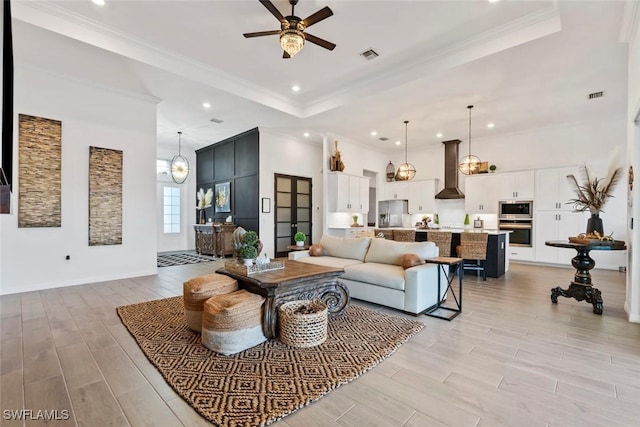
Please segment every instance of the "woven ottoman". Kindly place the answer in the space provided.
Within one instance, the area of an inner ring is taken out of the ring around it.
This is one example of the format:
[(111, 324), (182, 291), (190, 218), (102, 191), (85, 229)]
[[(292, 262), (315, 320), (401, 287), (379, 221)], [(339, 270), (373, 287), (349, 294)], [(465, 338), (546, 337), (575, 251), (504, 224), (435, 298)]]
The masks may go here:
[(238, 290), (238, 285), (237, 281), (229, 276), (214, 273), (195, 277), (183, 283), (183, 293), (184, 307), (186, 322), (189, 328), (200, 333), (202, 325), (202, 321), (203, 305), (206, 300), (213, 296), (230, 293)]
[(204, 304), (204, 310), (202, 322), (201, 340), (203, 345), (213, 351), (226, 355), (234, 354), (259, 344), (266, 340), (262, 330), (262, 307), (265, 299), (259, 295), (251, 293), (245, 290), (239, 290), (234, 292), (209, 298)]

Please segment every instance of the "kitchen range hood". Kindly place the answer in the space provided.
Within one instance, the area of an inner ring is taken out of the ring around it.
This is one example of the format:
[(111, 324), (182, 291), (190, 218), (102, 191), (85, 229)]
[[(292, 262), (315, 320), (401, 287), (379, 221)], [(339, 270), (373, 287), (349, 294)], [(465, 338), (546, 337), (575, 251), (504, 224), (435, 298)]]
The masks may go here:
[(444, 189), (434, 196), (437, 199), (461, 199), (466, 198), (464, 194), (458, 187), (458, 173), (459, 145), (462, 140), (456, 139), (455, 140), (443, 141), (445, 148), (445, 158), (444, 181)]

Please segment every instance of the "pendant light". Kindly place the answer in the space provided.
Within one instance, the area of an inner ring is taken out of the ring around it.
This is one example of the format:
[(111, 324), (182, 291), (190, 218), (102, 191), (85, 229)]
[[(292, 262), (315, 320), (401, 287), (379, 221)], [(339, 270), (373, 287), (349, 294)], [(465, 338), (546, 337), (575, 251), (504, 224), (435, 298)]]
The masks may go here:
[(179, 142), (179, 151), (178, 155), (174, 156), (171, 161), (171, 175), (174, 182), (178, 184), (181, 184), (185, 182), (188, 176), (189, 172), (189, 162), (185, 157), (181, 155), (181, 136), (182, 132), (178, 130)]
[(407, 136), (408, 133), (407, 128), (409, 121), (404, 121), (405, 127), (405, 163), (401, 164), (398, 169), (395, 177), (397, 181), (407, 181), (411, 180), (415, 177), (416, 171), (415, 167), (412, 164), (408, 163), (407, 156), (408, 137)]
[(481, 160), (476, 156), (471, 154), (471, 110), (474, 106), (472, 105), (467, 106), (469, 113), (469, 148), (468, 155), (463, 158), (458, 167), (459, 170), (462, 174), (467, 175), (478, 173), (480, 166)]

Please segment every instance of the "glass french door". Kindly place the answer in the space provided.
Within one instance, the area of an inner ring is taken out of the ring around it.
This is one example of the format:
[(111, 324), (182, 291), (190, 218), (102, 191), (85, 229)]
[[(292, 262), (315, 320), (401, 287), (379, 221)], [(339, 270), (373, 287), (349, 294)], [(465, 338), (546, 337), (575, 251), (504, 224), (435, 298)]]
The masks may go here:
[(305, 244), (309, 245), (312, 240), (311, 232), (312, 228), (311, 216), (312, 210), (311, 199), (312, 179), (280, 174), (275, 174), (275, 204), (274, 208), (275, 228), (275, 249), (276, 257), (286, 257), (289, 251), (288, 246), (296, 244), (293, 238), (298, 231), (306, 234)]

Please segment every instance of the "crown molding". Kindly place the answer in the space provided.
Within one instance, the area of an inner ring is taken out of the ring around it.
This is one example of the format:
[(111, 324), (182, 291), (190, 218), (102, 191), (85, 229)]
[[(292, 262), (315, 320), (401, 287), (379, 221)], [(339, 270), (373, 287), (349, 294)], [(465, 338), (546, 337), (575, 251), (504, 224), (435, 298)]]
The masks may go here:
[(11, 17), (25, 22), (106, 50), (212, 87), (259, 103), (301, 118), (302, 105), (278, 93), (268, 90), (249, 81), (238, 78), (201, 62), (165, 49), (112, 28), (63, 8), (50, 2), (15, 2)]

